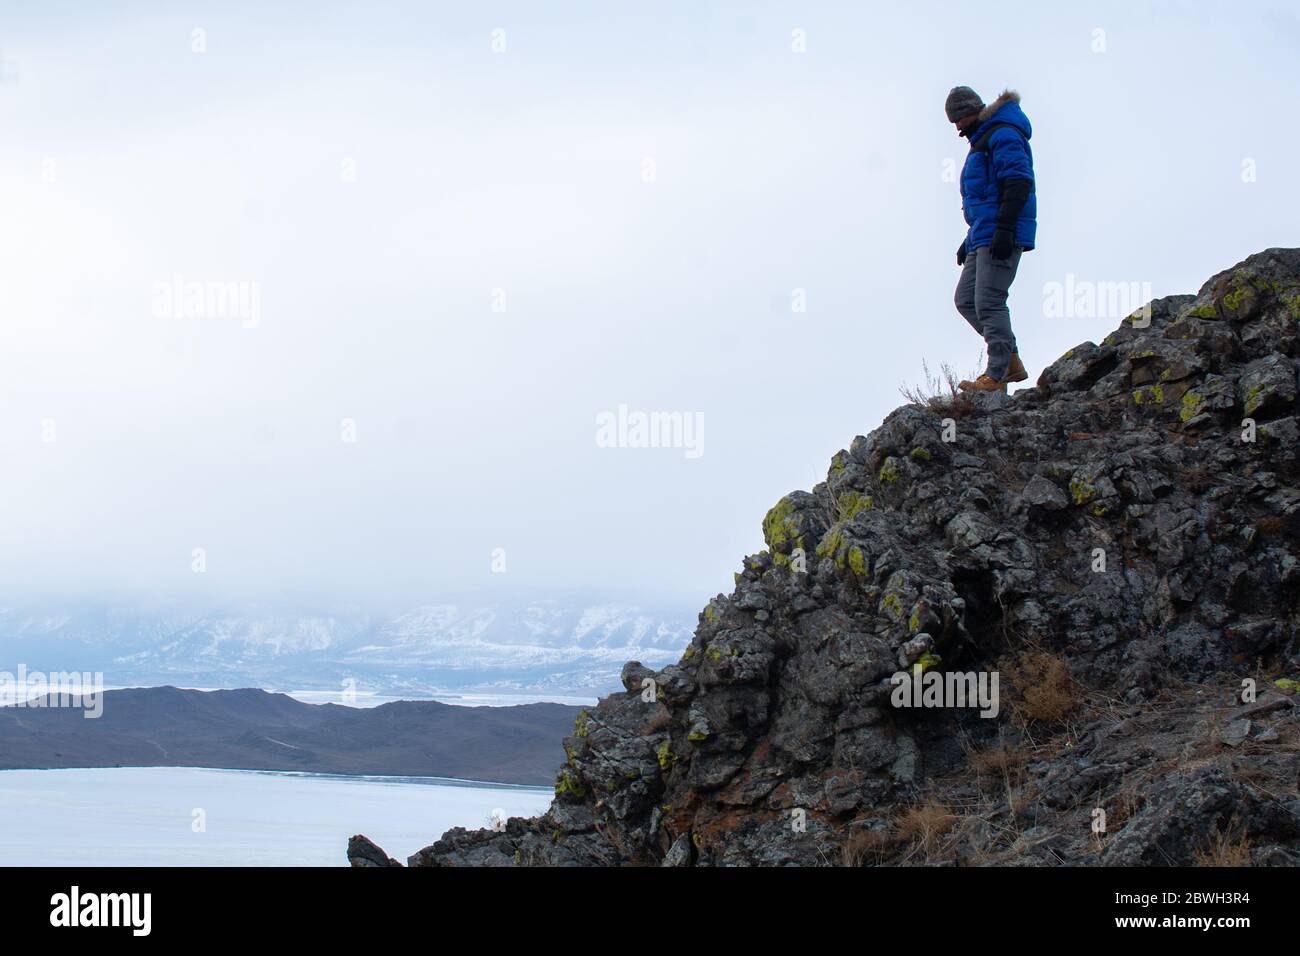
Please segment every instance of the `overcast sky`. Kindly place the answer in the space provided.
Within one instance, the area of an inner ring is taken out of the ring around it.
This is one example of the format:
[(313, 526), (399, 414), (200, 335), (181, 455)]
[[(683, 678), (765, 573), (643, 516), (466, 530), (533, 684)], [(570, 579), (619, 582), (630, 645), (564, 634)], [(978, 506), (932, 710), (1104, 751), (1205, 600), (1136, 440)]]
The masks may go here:
[[(927, 362), (973, 372), (982, 345), (952, 307), (956, 247), (965, 230), (952, 171), (966, 152), (942, 113), (948, 88), (969, 83), (988, 100), (1011, 85), (1035, 127), (1040, 247), (1024, 257), (1010, 304), (1030, 379), (1072, 344), (1105, 337), (1121, 316), (1045, 317), (1046, 284), (1066, 280), (1149, 283), (1153, 295), (1192, 291), (1208, 276), (1265, 247), (1296, 244), (1300, 18), (1284, 3), (1015, 4), (693, 3), (48, 3), (5, 6), (0, 27), (0, 584), (4, 596), (214, 597), (429, 600), (456, 589), (507, 592), (590, 589), (637, 600), (669, 596), (695, 608), (730, 583), (742, 555), (761, 549), (760, 518), (783, 493), (822, 481), (831, 454), (878, 425)], [(682, 412), (704, 425), (692, 448), (601, 447), (597, 419), (627, 411)], [(196, 317), (159, 290), (239, 283), (244, 312), (205, 298)]]

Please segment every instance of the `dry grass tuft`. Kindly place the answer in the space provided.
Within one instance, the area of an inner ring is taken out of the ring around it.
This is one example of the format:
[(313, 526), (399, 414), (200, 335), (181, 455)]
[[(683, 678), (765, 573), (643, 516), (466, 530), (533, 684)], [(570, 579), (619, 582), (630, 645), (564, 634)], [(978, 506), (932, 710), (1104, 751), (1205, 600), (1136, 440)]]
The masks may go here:
[(1225, 830), (1214, 833), (1202, 847), (1197, 848), (1194, 854), (1195, 865), (1199, 867), (1246, 867), (1251, 865), (1249, 836), (1231, 821)]
[(953, 826), (960, 819), (935, 798), (931, 797), (902, 811), (896, 821), (897, 831), (901, 840), (914, 844), (924, 854), (929, 855), (937, 848), (941, 839)]
[[(942, 364), (938, 376), (932, 373), (923, 359), (922, 365), (925, 378), (920, 386), (900, 386), (900, 392), (907, 402), (921, 406), (934, 413), (959, 419), (972, 410), (973, 406), (969, 396), (957, 387), (963, 376), (958, 375), (947, 363)], [(972, 374), (964, 377), (973, 380), (977, 374)]]
[(1027, 758), (1025, 752), (1013, 748), (1003, 741), (987, 749), (969, 754), (968, 759), (971, 770), (979, 776), (987, 776), (1002, 779), (1015, 775), (1023, 766)]
[(1012, 718), (1025, 729), (1033, 725), (1051, 726), (1059, 724), (1083, 703), (1082, 687), (1072, 678), (1066, 658), (1045, 649), (1036, 647), (1025, 650), (1014, 658), (1002, 660), (999, 665), (1000, 670), (1006, 675), (1014, 691), (1009, 702)]
[(841, 865), (845, 867), (861, 867), (881, 864), (890, 854), (894, 848), (895, 841), (886, 831), (859, 829), (850, 835), (841, 847)]

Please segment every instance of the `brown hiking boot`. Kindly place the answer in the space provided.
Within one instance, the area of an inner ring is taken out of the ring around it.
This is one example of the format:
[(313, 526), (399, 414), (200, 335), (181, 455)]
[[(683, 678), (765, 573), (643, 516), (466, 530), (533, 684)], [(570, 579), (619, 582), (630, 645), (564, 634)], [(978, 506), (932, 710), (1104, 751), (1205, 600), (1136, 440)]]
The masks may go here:
[(973, 382), (965, 380), (959, 382), (958, 387), (964, 391), (982, 392), (991, 391), (1006, 391), (1006, 383), (998, 381), (986, 374), (982, 374)]
[(1009, 366), (1006, 378), (1006, 382), (1010, 383), (1021, 382), (1027, 380), (1028, 376), (1027, 372), (1017, 352), (1012, 352)]

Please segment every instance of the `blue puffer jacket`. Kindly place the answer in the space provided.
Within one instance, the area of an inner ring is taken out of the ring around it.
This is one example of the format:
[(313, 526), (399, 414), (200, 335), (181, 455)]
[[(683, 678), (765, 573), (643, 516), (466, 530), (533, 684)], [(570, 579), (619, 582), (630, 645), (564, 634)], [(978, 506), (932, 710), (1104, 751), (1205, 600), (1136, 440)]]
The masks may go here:
[[(1032, 129), (1028, 118), (1019, 106), (1019, 95), (1009, 89), (981, 111), (979, 124), (969, 137), (972, 146), (961, 173), (960, 186), (965, 219), (968, 224), (967, 252), (991, 244), (999, 206), (999, 183), (1015, 179), (1034, 180), (1032, 153), (1028, 142)], [(1034, 248), (1036, 229), (1036, 193), (1032, 190), (1016, 222), (1016, 244), (1027, 250)], [(974, 150), (974, 146), (991, 127), (1002, 123), (1011, 124), (994, 130), (988, 140), (986, 150)]]

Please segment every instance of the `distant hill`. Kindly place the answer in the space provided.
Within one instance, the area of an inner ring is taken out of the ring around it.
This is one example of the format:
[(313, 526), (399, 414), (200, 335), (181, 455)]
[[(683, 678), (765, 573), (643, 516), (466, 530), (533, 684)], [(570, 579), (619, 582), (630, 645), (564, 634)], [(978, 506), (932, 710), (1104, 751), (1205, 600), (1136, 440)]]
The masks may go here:
[(564, 761), (561, 739), (571, 731), (580, 708), (548, 702), (504, 707), (463, 707), (431, 701), (400, 701), (366, 709), (329, 704), (309, 704), (256, 689), (201, 691), (166, 686), (105, 691), (101, 717), (87, 720), (79, 708), (0, 707), (0, 769), (135, 766), (178, 766), (364, 774), (438, 776), (507, 783), (547, 785), (553, 782), (555, 767)]

